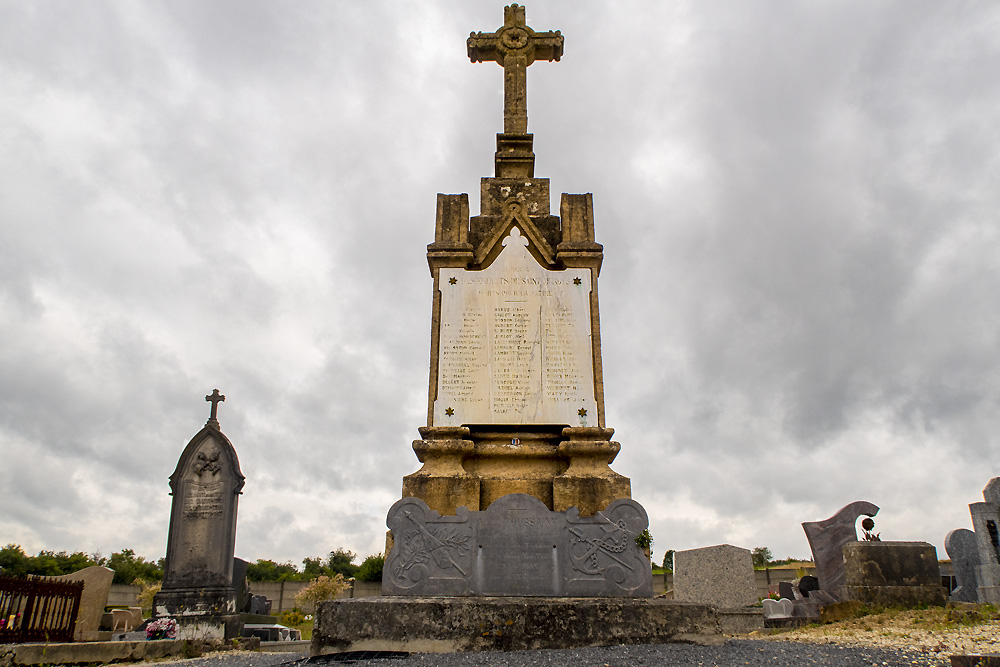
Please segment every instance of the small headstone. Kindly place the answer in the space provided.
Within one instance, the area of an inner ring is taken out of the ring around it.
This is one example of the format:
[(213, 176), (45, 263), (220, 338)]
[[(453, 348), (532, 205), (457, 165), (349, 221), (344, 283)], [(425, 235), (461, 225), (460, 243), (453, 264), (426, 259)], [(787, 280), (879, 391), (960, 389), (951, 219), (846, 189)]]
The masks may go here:
[(267, 599), (265, 595), (254, 595), (250, 597), (249, 606), (249, 613), (252, 615), (270, 615), (271, 609), (271, 601)]
[(211, 414), (205, 426), (186, 446), (170, 479), (172, 498), (170, 522), (162, 588), (154, 598), (154, 617), (173, 617), (181, 624), (196, 624), (200, 635), (227, 638), (237, 637), (239, 624), (236, 594), (233, 584), (234, 554), (238, 498), (244, 483), (235, 449), (220, 429), (217, 414), (218, 403), (226, 398), (216, 390), (205, 399), (212, 403)]
[(945, 539), (945, 548), (953, 567), (954, 575), (957, 582), (957, 586), (950, 596), (951, 600), (958, 602), (978, 602), (978, 568), (980, 564), (978, 548), (975, 533), (967, 529), (957, 529), (949, 532)]
[(797, 598), (795, 586), (790, 582), (778, 582), (778, 593), (781, 598), (789, 599), (793, 600)]
[[(674, 571), (673, 580), (675, 601), (709, 604), (724, 610), (744, 609), (758, 602), (756, 583), (750, 550), (726, 544), (676, 552), (674, 556)], [(723, 633), (743, 633), (761, 629), (763, 625), (763, 617), (735, 616), (730, 618), (722, 614), (720, 618)], [(731, 621), (739, 625), (727, 625), (727, 621)]]
[(765, 619), (776, 619), (791, 618), (794, 610), (794, 605), (792, 601), (788, 599), (775, 600), (771, 599), (766, 599), (762, 601)]
[(818, 578), (807, 574), (806, 576), (801, 577), (797, 588), (803, 597), (809, 597), (811, 593), (820, 589)]
[(97, 640), (103, 614), (114, 575), (114, 571), (108, 568), (99, 566), (92, 566), (67, 575), (53, 577), (51, 579), (69, 581), (84, 581), (84, 588), (81, 597), (74, 633), (74, 641), (93, 641)]
[(740, 608), (757, 603), (756, 584), (750, 550), (726, 544), (708, 547), (675, 552), (673, 583), (676, 601), (707, 603), (720, 608)]
[(881, 509), (872, 503), (865, 501), (855, 501), (841, 509), (829, 518), (821, 521), (801, 523), (807, 537), (813, 556), (820, 588), (835, 595), (844, 581), (843, 548), (845, 544), (857, 541), (856, 521), (860, 515), (873, 516)]
[(247, 577), (248, 562), (239, 558), (233, 558), (233, 578), (232, 576), (233, 587), (236, 594), (236, 607), (239, 612), (248, 612), (249, 608), (251, 593)]

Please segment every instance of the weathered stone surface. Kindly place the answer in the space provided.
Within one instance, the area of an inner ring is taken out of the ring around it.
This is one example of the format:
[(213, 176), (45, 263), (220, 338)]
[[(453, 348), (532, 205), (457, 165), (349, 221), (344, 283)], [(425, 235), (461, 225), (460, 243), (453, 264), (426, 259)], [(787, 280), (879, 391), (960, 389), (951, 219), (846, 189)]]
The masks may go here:
[(990, 654), (972, 654), (950, 655), (950, 663), (952, 667), (1000, 667), (1000, 654), (994, 653)]
[[(181, 656), (192, 651), (204, 652), (222, 650), (229, 648), (217, 640), (200, 640), (193, 642), (170, 640), (153, 640), (151, 641), (108, 641), (81, 643), (43, 643), (21, 644), (12, 646), (11, 665), (95, 664), (102, 664), (121, 661), (125, 662), (150, 661), (168, 657)], [(244, 650), (259, 650), (260, 642), (257, 638), (240, 638), (237, 647)]]
[(751, 553), (749, 550), (726, 544), (675, 552), (673, 572), (674, 599), (678, 601), (708, 604), (722, 608), (739, 608), (758, 603)]
[(977, 572), (978, 602), (1000, 605), (1000, 478), (992, 478), (983, 490), (984, 502), (969, 504), (979, 553), (979, 562)]
[(380, 597), (321, 602), (316, 609), (311, 655), (364, 650), (388, 650), (414, 652), (445, 652), (552, 649), (643, 643), (673, 643), (720, 644), (723, 640), (717, 611), (709, 606), (653, 599), (475, 597), (450, 599)]
[(879, 512), (879, 507), (867, 501), (856, 501), (842, 508), (830, 518), (815, 522), (804, 522), (802, 525), (811, 549), (821, 589), (836, 595), (844, 581), (843, 548), (845, 544), (857, 541), (856, 520), (862, 515), (873, 517)]
[(523, 134), (527, 132), (526, 68), (536, 61), (558, 61), (562, 55), (564, 39), (559, 31), (537, 32), (526, 26), (524, 6), (513, 4), (504, 9), (504, 25), (493, 33), (476, 32), (467, 39), (468, 56), (472, 62), (496, 62), (504, 68), (504, 134)]
[(945, 605), (947, 592), (941, 584), (940, 574), (935, 547), (925, 542), (856, 542), (843, 546), (845, 565), (845, 585), (841, 586), (840, 597), (844, 600), (858, 600), (869, 606), (912, 606), (920, 604)]
[(162, 589), (154, 598), (154, 617), (175, 617), (181, 624), (194, 626), (195, 636), (232, 638), (238, 634), (237, 603), (233, 580), (234, 556), (238, 497), (244, 484), (235, 449), (220, 429), (216, 414), (218, 401), (225, 399), (216, 391), (205, 399), (213, 402), (211, 415), (206, 425), (186, 446), (170, 479), (172, 502)]
[(820, 621), (824, 623), (832, 623), (850, 619), (856, 616), (863, 606), (863, 603), (857, 600), (846, 600), (848, 601), (835, 602), (828, 604), (820, 608)]
[(956, 588), (951, 592), (950, 600), (961, 602), (978, 602), (978, 568), (980, 564), (980, 556), (975, 533), (967, 529), (957, 529), (948, 533), (945, 539), (945, 548), (952, 565), (957, 584)]
[(106, 567), (92, 566), (67, 575), (50, 577), (51, 579), (66, 581), (84, 581), (84, 588), (81, 597), (74, 633), (74, 641), (96, 641), (99, 637), (99, 631), (110, 588), (114, 575), (114, 571)]
[(879, 541), (877, 542), (859, 542), (848, 544), (843, 547), (845, 566), (845, 584), (855, 586), (896, 586), (941, 585), (939, 566), (935, 548), (927, 542), (899, 542)]
[(551, 512), (534, 497), (524, 494), (511, 494), (500, 499), (483, 512), (471, 512), (461, 507), (455, 516), (442, 516), (417, 498), (404, 498), (392, 506), (386, 521), (392, 533), (393, 547), (384, 566), (383, 591), (385, 595), (524, 596), (624, 596), (645, 597), (652, 596), (652, 579), (649, 561), (635, 543), (635, 537), (649, 525), (644, 509), (632, 500), (618, 499), (594, 517), (580, 517), (575, 508), (565, 512)]

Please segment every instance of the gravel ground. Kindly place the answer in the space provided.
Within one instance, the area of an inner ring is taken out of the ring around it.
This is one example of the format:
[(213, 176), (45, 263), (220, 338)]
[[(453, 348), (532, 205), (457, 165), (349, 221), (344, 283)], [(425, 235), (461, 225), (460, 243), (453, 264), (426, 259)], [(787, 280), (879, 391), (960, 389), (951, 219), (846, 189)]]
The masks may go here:
[(353, 656), (325, 656), (310, 662), (304, 656), (293, 654), (238, 652), (219, 653), (196, 659), (142, 664), (157, 666), (182, 661), (185, 667), (276, 667), (281, 664), (290, 667), (336, 667), (347, 664), (396, 667), (431, 666), (453, 667), (496, 666), (527, 667), (531, 666), (574, 667), (578, 666), (611, 667), (631, 667), (635, 665), (671, 667), (752, 666), (785, 667), (804, 665), (823, 665), (828, 667), (942, 665), (942, 656), (892, 648), (861, 648), (836, 645), (768, 641), (753, 639), (731, 639), (721, 646), (707, 647), (680, 645), (640, 645), (578, 649), (448, 654), (413, 654), (400, 658), (380, 658)]
[(963, 612), (939, 609), (887, 612), (820, 626), (809, 626), (773, 635), (754, 634), (727, 640), (724, 645), (711, 647), (680, 645), (640, 645), (562, 650), (444, 654), (414, 654), (391, 658), (352, 655), (324, 656), (311, 662), (303, 654), (254, 652), (220, 652), (196, 659), (140, 663), (148, 666), (183, 662), (178, 667), (336, 667), (342, 664), (399, 667), (427, 666), (462, 667), (484, 666), (629, 667), (636, 665), (655, 667), (696, 667), (751, 666), (788, 667), (803, 665), (822, 665), (830, 667), (881, 666), (911, 666), (942, 667), (950, 665), (950, 654), (1000, 653), (1000, 617), (994, 612), (974, 623), (961, 623)]

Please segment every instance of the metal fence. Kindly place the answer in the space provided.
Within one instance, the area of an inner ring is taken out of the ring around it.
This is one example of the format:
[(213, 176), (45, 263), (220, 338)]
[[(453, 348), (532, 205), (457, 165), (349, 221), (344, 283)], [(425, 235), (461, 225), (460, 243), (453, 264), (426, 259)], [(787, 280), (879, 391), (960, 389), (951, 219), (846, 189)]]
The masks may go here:
[(84, 585), (83, 581), (77, 582), (55, 581), (39, 577), (17, 577), (0, 575), (0, 643), (36, 642), (41, 641), (73, 641), (74, 629)]

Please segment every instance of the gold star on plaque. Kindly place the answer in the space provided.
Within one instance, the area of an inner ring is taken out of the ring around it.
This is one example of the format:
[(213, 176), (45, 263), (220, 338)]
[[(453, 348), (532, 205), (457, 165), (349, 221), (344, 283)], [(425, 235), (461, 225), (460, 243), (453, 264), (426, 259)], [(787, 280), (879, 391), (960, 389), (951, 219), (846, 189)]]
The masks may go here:
[(587, 416), (587, 411), (585, 408), (581, 408), (580, 410), (579, 408), (578, 414), (581, 418)]
[(575, 279), (574, 277), (573, 283), (576, 285), (580, 285), (583, 283), (582, 282), (581, 278), (577, 277)]
[(445, 414), (448, 416), (452, 416), (456, 413), (455, 412), (453, 408), (450, 407), (445, 410)]
[(457, 278), (455, 277), (451, 277), (449, 280), (449, 284), (453, 285), (457, 284)]

